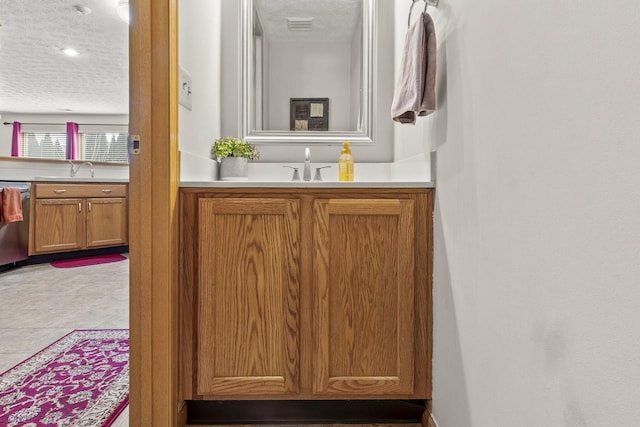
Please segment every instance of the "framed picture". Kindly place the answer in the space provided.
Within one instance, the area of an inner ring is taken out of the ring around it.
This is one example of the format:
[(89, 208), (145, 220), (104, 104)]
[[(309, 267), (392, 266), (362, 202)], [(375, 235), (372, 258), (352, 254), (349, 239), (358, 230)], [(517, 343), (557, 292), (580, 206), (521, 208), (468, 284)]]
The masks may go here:
[(290, 130), (295, 131), (329, 131), (329, 98), (290, 98)]

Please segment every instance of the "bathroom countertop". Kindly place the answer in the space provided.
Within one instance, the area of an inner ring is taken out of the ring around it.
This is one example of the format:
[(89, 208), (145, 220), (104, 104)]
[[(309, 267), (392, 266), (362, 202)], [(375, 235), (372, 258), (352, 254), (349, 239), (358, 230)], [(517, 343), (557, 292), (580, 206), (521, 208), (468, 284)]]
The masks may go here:
[(429, 181), (358, 181), (350, 182), (328, 181), (254, 181), (248, 180), (246, 181), (184, 181), (180, 182), (180, 187), (185, 188), (431, 188), (435, 187), (434, 183)]
[[(328, 181), (277, 181), (248, 180), (244, 181), (180, 181), (180, 187), (187, 188), (431, 188), (435, 187), (434, 183), (429, 181), (358, 181), (350, 182)], [(79, 178), (59, 177), (37, 176), (32, 179), (32, 182), (53, 182), (76, 183), (128, 183), (129, 179), (111, 178)]]
[(344, 182), (338, 181), (338, 163), (311, 163), (310, 168), (311, 176), (315, 177), (317, 168), (322, 168), (322, 181), (292, 181), (292, 172), (288, 167), (297, 167), (302, 178), (305, 165), (301, 163), (291, 163), (249, 162), (248, 180), (228, 181), (215, 180), (217, 165), (215, 161), (181, 152), (181, 174), (180, 187), (185, 188), (363, 188), (434, 188), (435, 184), (431, 172), (431, 159), (422, 154), (401, 161), (388, 163), (356, 163), (355, 168), (355, 180), (351, 182)]

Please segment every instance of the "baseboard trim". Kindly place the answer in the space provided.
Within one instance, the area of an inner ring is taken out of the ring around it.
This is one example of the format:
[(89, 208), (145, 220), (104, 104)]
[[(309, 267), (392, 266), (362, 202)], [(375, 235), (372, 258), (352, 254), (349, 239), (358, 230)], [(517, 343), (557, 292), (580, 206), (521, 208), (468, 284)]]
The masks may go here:
[(438, 427), (437, 423), (433, 417), (432, 412), (432, 403), (430, 399), (429, 401), (427, 401), (425, 410), (422, 417), (421, 423), (423, 427)]
[(179, 406), (178, 408), (177, 421), (177, 426), (180, 427), (186, 427), (187, 423), (187, 406), (185, 401), (182, 401)]
[(427, 411), (425, 411), (422, 422), (422, 426), (425, 427), (438, 427), (438, 426), (435, 420), (431, 414)]

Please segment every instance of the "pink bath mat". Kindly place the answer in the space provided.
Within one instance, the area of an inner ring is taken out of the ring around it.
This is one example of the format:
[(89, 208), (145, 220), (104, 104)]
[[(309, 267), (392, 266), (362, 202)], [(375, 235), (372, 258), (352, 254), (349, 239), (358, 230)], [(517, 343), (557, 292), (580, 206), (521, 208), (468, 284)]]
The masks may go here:
[(112, 424), (128, 403), (129, 391), (129, 330), (75, 330), (13, 368), (0, 375), (0, 426), (12, 427), (39, 426), (85, 426), (106, 427)]
[(111, 263), (126, 260), (127, 258), (120, 254), (109, 254), (107, 255), (102, 255), (79, 258), (64, 260), (54, 261), (50, 263), (53, 267), (60, 268), (70, 268), (87, 266), (107, 263)]

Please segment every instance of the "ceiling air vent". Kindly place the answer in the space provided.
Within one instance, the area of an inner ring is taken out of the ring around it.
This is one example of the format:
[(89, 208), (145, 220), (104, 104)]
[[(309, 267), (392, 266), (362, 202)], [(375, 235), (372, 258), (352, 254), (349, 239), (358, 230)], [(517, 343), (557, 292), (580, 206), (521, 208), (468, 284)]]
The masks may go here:
[(312, 29), (313, 18), (307, 18), (289, 17), (287, 19), (288, 29), (291, 31), (311, 31)]

